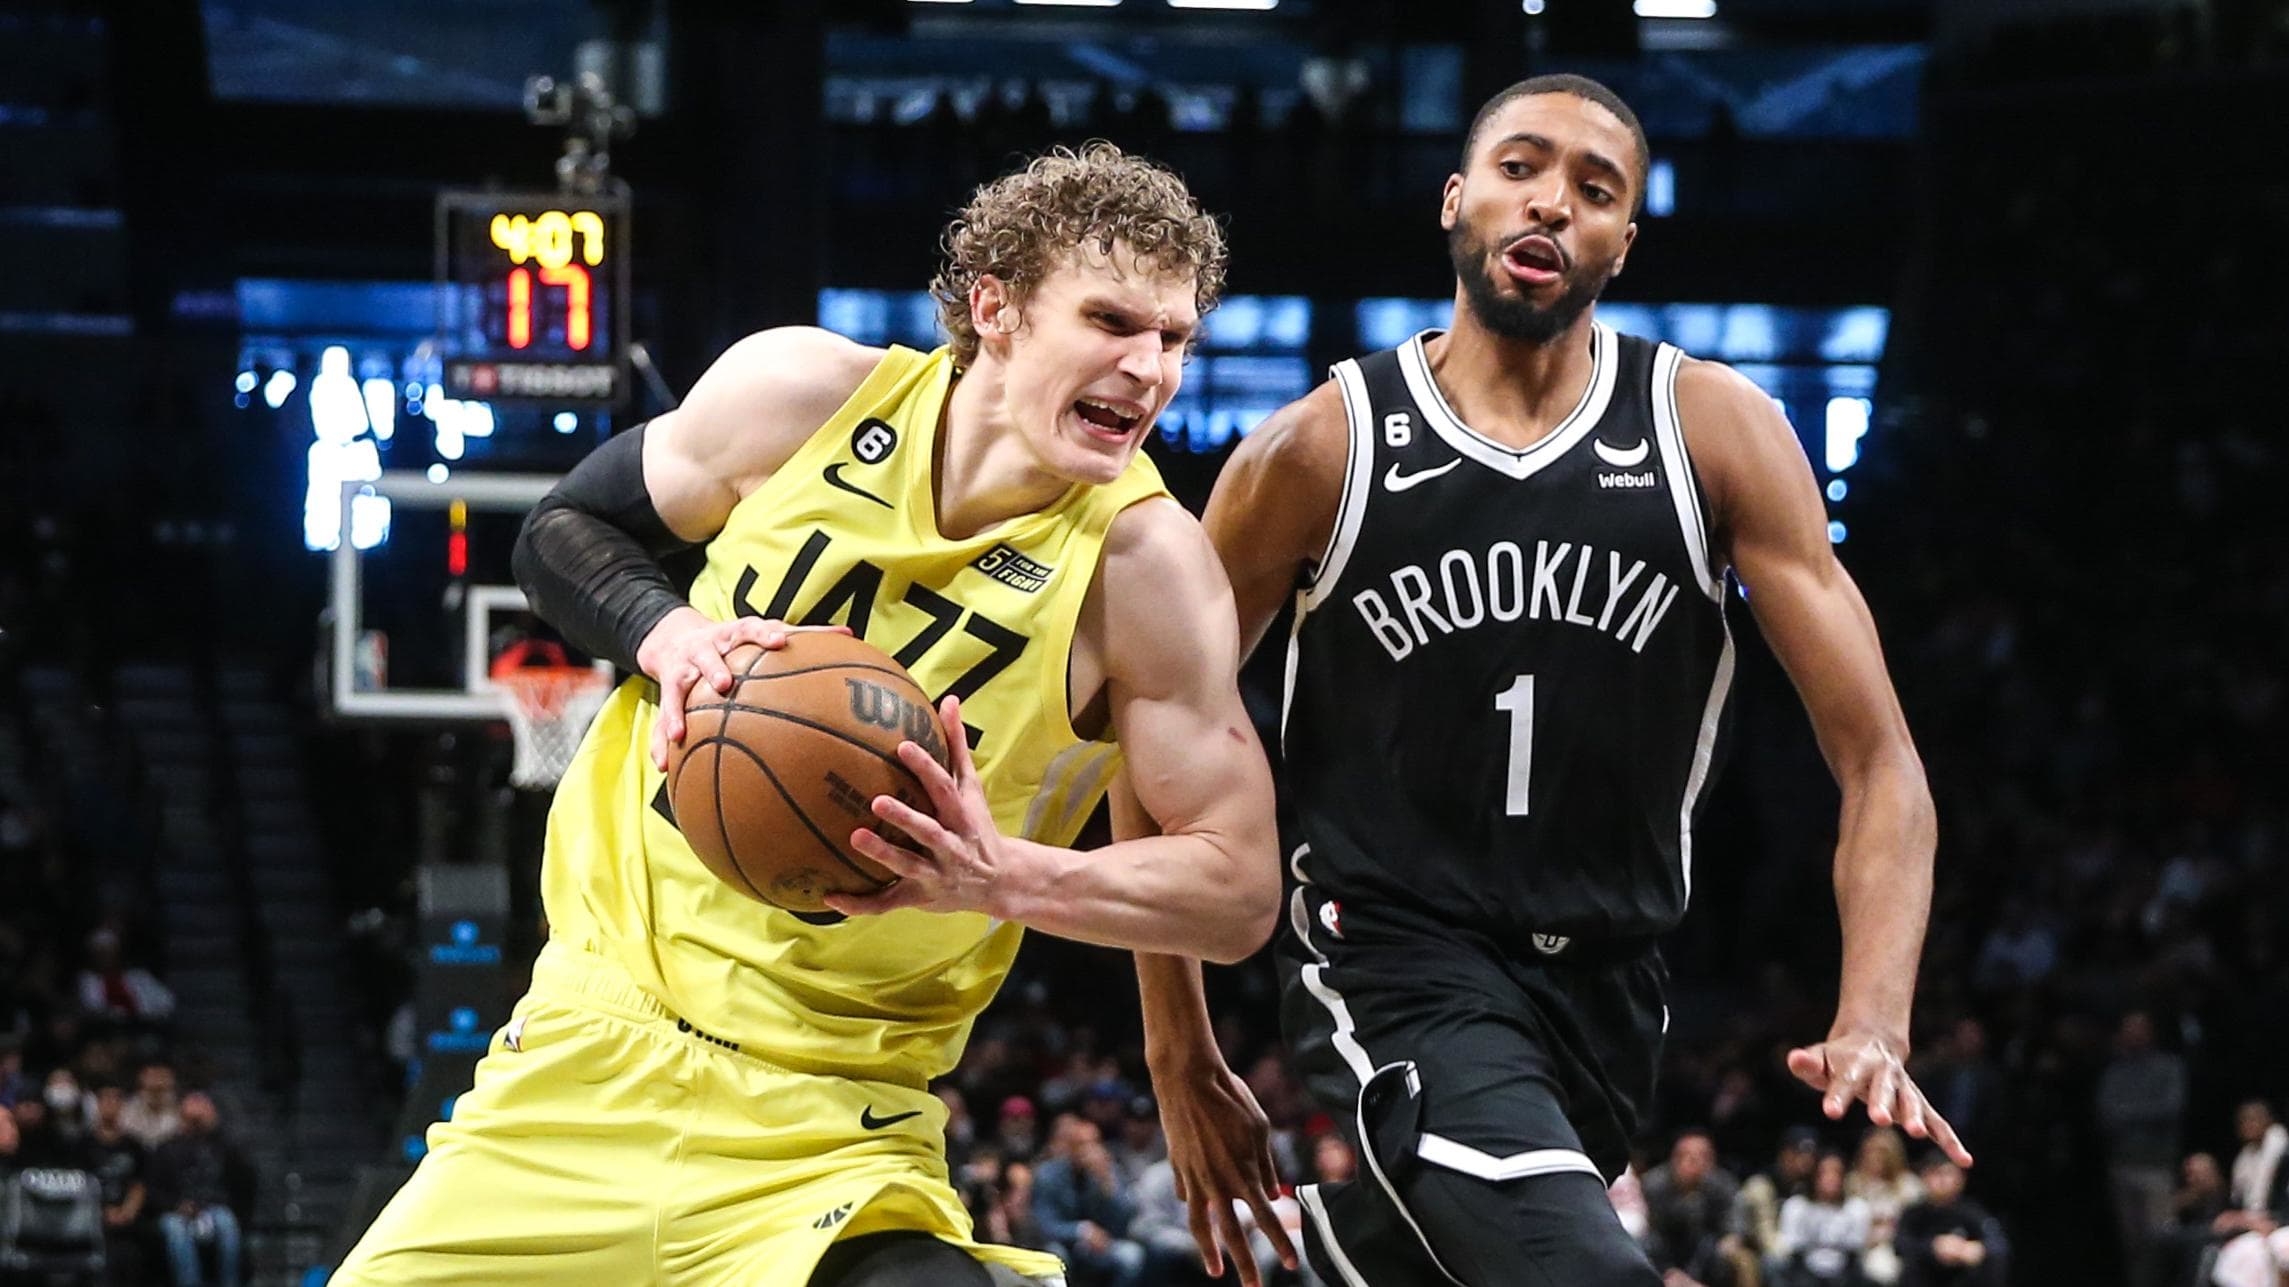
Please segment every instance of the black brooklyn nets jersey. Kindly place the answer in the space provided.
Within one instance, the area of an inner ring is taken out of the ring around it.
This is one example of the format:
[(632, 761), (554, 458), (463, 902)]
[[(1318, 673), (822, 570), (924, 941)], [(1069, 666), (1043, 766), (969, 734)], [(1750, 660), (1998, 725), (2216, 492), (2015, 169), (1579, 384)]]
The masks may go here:
[(1464, 425), (1433, 382), (1420, 334), (1400, 348), (1336, 366), (1351, 431), (1348, 475), (1330, 548), (1298, 595), (1282, 731), (1286, 762), (1285, 843), (1294, 875), (1338, 899), (1394, 905), (1554, 951), (1564, 939), (1659, 934), (1680, 920), (1692, 888), (1692, 821), (1707, 782), (1734, 661), (1724, 610), (1726, 574), (1713, 565), (1704, 505), (1677, 421), (1674, 387), (1680, 352), (1595, 325), (1593, 374), (1581, 403), (1553, 432), (1527, 450), (1511, 450)]

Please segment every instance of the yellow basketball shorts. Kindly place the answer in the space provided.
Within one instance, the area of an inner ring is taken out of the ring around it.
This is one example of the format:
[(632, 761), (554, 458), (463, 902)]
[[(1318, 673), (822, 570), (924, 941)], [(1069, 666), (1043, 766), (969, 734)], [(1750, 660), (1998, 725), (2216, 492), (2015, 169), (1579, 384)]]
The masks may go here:
[(552, 943), (536, 963), (532, 986), (475, 1070), (474, 1086), (427, 1135), (428, 1153), (330, 1280), (337, 1287), (418, 1284), (805, 1287), (818, 1258), (837, 1238), (893, 1230), (926, 1231), (1019, 1275), (1061, 1281), (1062, 1267), (1053, 1255), (972, 1242), (972, 1223), (949, 1183), (942, 1142), (946, 1111), (936, 1096), (909, 1086), (793, 1072), (728, 1047), (677, 1019), (603, 957)]

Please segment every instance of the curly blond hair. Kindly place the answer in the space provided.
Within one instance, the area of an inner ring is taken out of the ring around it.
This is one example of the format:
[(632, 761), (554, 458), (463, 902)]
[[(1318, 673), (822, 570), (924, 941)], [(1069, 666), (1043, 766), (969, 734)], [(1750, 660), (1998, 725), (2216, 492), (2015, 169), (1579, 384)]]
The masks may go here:
[(988, 273), (1008, 285), (1013, 301), (1021, 302), (1080, 246), (1093, 241), (1104, 254), (1122, 242), (1148, 270), (1173, 277), (1193, 277), (1196, 307), (1203, 317), (1216, 306), (1224, 281), (1227, 247), (1222, 227), (1204, 212), (1177, 173), (1101, 139), (1075, 150), (1057, 146), (1016, 171), (981, 187), (942, 235), (944, 264), (929, 286), (958, 367), (972, 364), (981, 342), (970, 315), (970, 288)]

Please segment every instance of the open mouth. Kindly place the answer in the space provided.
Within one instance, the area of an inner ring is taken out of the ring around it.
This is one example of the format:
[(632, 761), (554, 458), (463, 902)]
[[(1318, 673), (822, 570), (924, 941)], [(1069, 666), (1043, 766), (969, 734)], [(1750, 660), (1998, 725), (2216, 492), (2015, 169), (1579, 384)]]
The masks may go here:
[(1109, 441), (1125, 441), (1144, 418), (1144, 408), (1134, 403), (1088, 397), (1075, 400), (1071, 407), (1084, 428), (1094, 435)]
[(1559, 280), (1565, 268), (1564, 254), (1551, 238), (1540, 234), (1530, 234), (1512, 241), (1503, 252), (1504, 265), (1514, 278), (1531, 285), (1540, 285)]

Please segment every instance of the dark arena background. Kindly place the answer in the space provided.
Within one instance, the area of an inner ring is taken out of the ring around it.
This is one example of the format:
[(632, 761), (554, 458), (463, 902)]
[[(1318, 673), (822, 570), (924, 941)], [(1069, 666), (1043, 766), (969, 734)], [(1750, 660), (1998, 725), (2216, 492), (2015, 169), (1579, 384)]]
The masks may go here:
[[(935, 344), (926, 286), (947, 215), (1021, 153), (1102, 136), (1171, 164), (1229, 227), (1229, 290), (1148, 450), (1195, 509), (1237, 440), (1341, 360), (1443, 322), (1453, 290), (1436, 208), (1473, 106), (1523, 74), (1575, 70), (1609, 83), (1643, 116), (1653, 155), (1639, 242), (1598, 316), (1741, 369), (1785, 406), (1829, 502), (1831, 540), (1869, 598), (1938, 803), (1941, 838), (1911, 1067), (1978, 1156), (1968, 1189), (2008, 1239), (1985, 1283), (2239, 1287), (2219, 1214), (2289, 1093), (2288, 514), (2279, 364), (2289, 333), (2289, 3), (2275, 0), (623, 0), (0, 0), (0, 1110), (0, 1281), (175, 1283), (155, 1206), (55, 1238), (56, 1173), (99, 1169), (98, 1093), (117, 1086), (149, 1166), (218, 1162), (244, 1283), (321, 1283), (450, 1112), (538, 949), (541, 792), (515, 786), (502, 668), (562, 657), (509, 582), (509, 541), (547, 483), (605, 438), (671, 406), (728, 343), (759, 327), (817, 323), (870, 343)], [(1912, 1200), (1859, 1111), (1830, 1123), (1781, 1057), (1826, 1030), (1840, 955), (1829, 871), (1838, 799), (1789, 682), (1746, 624), (1729, 760), (1705, 808), (1693, 910), (1667, 947), (1675, 1019), (1637, 1171), (1653, 1173), (1690, 1130), (1744, 1183), (1804, 1129), (1851, 1160), (1854, 1194)], [(982, 1226), (1013, 1242), (1043, 1237), (1024, 1186), (1058, 1113), (1085, 1114), (1140, 1168), (1159, 1147), (1128, 958), (1033, 935), (944, 1094), (956, 1177)], [(1207, 975), (1224, 1051), (1271, 1115), (1284, 1181), (1303, 1183), (1354, 1164), (1283, 1062), (1270, 953)], [(1683, 1218), (1623, 1185), (1615, 1200), (1657, 1242)], [(1277, 720), (1277, 647), (1245, 676), (1259, 723)], [(1868, 1282), (1903, 1280), (1881, 1231), (1857, 1267)], [(1143, 1282), (1196, 1282), (1198, 1262), (1155, 1253)], [(1126, 1237), (1165, 1246), (1165, 1212), (1139, 1211)]]

